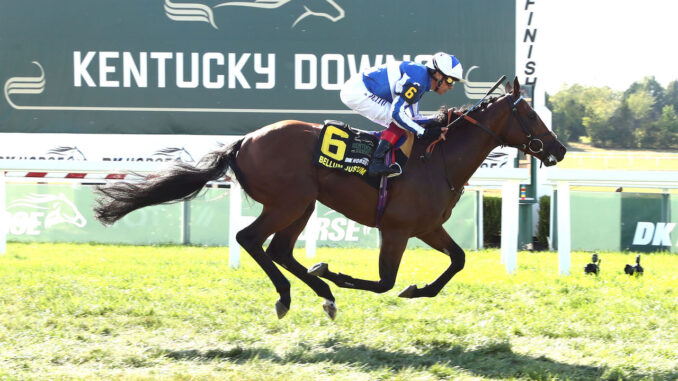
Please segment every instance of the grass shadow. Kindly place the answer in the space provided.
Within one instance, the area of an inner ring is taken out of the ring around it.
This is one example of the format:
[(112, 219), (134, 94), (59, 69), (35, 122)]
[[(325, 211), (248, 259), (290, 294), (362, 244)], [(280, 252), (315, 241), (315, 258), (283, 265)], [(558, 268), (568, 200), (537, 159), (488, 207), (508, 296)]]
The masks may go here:
[(473, 375), (491, 378), (566, 379), (599, 379), (604, 372), (601, 368), (563, 363), (544, 357), (535, 357), (514, 353), (507, 344), (491, 344), (487, 346), (470, 350), (458, 345), (445, 347), (436, 347), (425, 349), (424, 353), (399, 352), (373, 348), (363, 345), (339, 348), (334, 353), (320, 354), (313, 355), (315, 361), (325, 361), (357, 364), (368, 369), (376, 369), (387, 367), (395, 370), (408, 368), (421, 369), (427, 369), (439, 377), (448, 377), (456, 374), (455, 368), (463, 370)]
[(239, 346), (225, 350), (184, 350), (180, 351), (162, 350), (159, 355), (177, 360), (202, 361), (211, 361), (221, 359), (241, 363), (256, 359), (283, 364), (310, 364), (323, 362), (354, 366), (367, 371), (389, 369), (395, 372), (401, 369), (415, 369), (427, 371), (441, 378), (447, 378), (458, 374), (458, 368), (475, 376), (500, 379), (511, 378), (577, 380), (586, 379), (638, 380), (643, 379), (678, 379), (678, 372), (646, 374), (632, 373), (601, 367), (571, 364), (555, 361), (544, 356), (536, 357), (515, 353), (508, 342), (489, 344), (480, 348), (468, 349), (458, 345), (449, 346), (431, 345), (420, 354), (416, 353), (385, 350), (364, 345), (348, 346), (337, 343), (329, 343), (325, 346), (318, 347), (303, 346), (282, 356), (266, 348), (244, 348)]
[(279, 357), (269, 350), (261, 348), (244, 348), (237, 346), (229, 349), (212, 349), (203, 351), (195, 349), (177, 350), (171, 350), (163, 349), (156, 352), (156, 357), (164, 357), (175, 360), (182, 361), (210, 361), (222, 359), (239, 360), (245, 360), (255, 358), (274, 359), (279, 359)]

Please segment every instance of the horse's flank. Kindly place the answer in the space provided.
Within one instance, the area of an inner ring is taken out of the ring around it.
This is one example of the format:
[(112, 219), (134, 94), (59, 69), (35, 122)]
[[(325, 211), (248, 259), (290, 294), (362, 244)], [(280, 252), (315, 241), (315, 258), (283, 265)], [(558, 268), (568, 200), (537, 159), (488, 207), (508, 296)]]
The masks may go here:
[[(282, 121), (265, 127), (247, 136), (242, 143), (236, 162), (241, 172), (248, 175), (240, 181), (246, 182), (247, 192), (253, 199), (265, 205), (285, 203), (292, 208), (298, 199), (303, 204), (316, 199), (325, 205), (364, 225), (375, 227), (378, 192), (356, 176), (313, 165), (313, 158), (321, 129), (319, 125), (297, 121)], [(425, 163), (419, 159), (427, 144), (422, 141), (415, 141), (410, 159), (402, 175), (393, 180), (390, 200), (382, 220), (382, 226), (386, 228), (390, 225), (399, 224), (410, 225), (413, 229), (404, 229), (403, 234), (413, 236), (423, 233), (442, 223), (448, 217), (459, 195), (454, 192), (440, 192), (439, 189), (449, 189), (442, 166), (443, 162), (442, 150)], [(411, 219), (418, 219), (417, 223), (406, 223)]]

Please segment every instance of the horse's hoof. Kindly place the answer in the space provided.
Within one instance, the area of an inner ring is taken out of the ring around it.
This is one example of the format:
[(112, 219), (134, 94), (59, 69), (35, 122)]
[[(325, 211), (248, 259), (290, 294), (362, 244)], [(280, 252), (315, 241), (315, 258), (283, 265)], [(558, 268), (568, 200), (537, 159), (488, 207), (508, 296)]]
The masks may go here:
[(275, 307), (278, 318), (281, 319), (286, 315), (289, 310), (289, 307), (285, 306), (279, 299), (275, 304)]
[(338, 310), (335, 302), (327, 299), (326, 298), (323, 304), (323, 308), (327, 315), (333, 320), (335, 319)]
[(401, 291), (398, 295), (399, 297), (404, 298), (413, 298), (416, 290), (417, 290), (417, 286), (415, 285), (409, 285), (408, 287)]
[(321, 276), (325, 274), (327, 272), (328, 268), (328, 264), (326, 263), (321, 262), (314, 265), (307, 271), (308, 274), (316, 276)]

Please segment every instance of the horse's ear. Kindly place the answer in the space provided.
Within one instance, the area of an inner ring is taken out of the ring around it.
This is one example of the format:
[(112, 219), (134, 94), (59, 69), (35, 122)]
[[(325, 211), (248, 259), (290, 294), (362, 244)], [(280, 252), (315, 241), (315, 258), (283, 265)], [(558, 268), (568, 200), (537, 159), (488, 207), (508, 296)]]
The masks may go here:
[(509, 81), (507, 81), (505, 85), (505, 93), (508, 94), (512, 92), (512, 88)]
[(514, 80), (513, 92), (513, 96), (517, 98), (520, 94), (520, 85), (517, 75)]

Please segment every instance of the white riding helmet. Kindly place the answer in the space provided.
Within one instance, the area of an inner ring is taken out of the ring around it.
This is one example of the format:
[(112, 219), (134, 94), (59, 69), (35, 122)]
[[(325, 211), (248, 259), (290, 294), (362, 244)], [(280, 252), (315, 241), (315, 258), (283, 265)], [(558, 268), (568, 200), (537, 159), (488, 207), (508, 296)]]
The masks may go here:
[(462, 66), (460, 62), (454, 55), (450, 55), (442, 52), (437, 52), (439, 53), (434, 54), (432, 58), (426, 65), (429, 69), (440, 71), (444, 76), (451, 77), (456, 81), (462, 82), (463, 78), (463, 70)]

